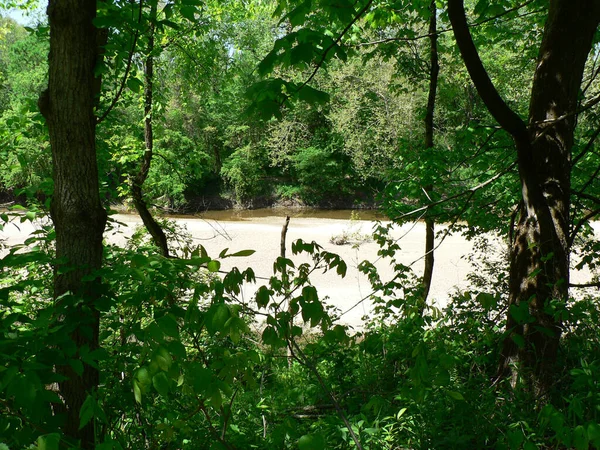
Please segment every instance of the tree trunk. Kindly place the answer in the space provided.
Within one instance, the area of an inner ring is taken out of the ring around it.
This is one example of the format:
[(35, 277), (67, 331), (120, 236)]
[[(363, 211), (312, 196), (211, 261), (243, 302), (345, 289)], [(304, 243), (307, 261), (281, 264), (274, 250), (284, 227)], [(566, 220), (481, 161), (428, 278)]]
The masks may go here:
[(145, 119), (144, 124), (145, 150), (139, 170), (132, 182), (132, 197), (134, 205), (144, 224), (163, 256), (169, 257), (168, 241), (163, 230), (151, 214), (143, 197), (142, 187), (146, 179), (147, 179), (153, 156), (153, 121), (152, 117), (153, 107), (154, 42), (155, 36), (155, 23), (157, 15), (157, 2), (152, 2), (151, 4), (148, 49), (145, 64), (144, 108)]
[[(434, 145), (434, 113), (439, 71), (439, 62), (437, 44), (438, 37), (437, 32), (436, 2), (433, 0), (430, 5), (429, 35), (430, 45), (430, 62), (429, 87), (427, 109), (425, 120), (425, 146), (426, 150), (432, 149)], [(426, 229), (425, 254), (423, 281), (423, 301), (422, 310), (424, 309), (429, 293), (433, 277), (434, 261), (435, 231), (435, 223), (432, 217), (426, 217), (425, 221)], [(432, 186), (425, 186), (426, 191), (431, 190)]]
[[(54, 188), (50, 213), (56, 232), (56, 254), (58, 262), (54, 272), (54, 297), (61, 310), (61, 325), (68, 331), (77, 348), (87, 347), (92, 351), (99, 347), (99, 313), (94, 304), (100, 293), (100, 279), (88, 280), (90, 274), (101, 267), (103, 249), (102, 240), (106, 219), (106, 213), (100, 201), (95, 141), (96, 118), (94, 112), (99, 83), (93, 72), (99, 58), (97, 29), (92, 25), (96, 12), (96, 0), (50, 0), (48, 6), (50, 30), (49, 75), (48, 90), (41, 95), (39, 106), (47, 121), (52, 152)], [(88, 394), (92, 394), (99, 384), (99, 371), (79, 358), (78, 353), (70, 357), (83, 363), (83, 373), (74, 372), (72, 365), (57, 366), (56, 371), (69, 378), (59, 384), (59, 393), (64, 402), (66, 420), (63, 430), (66, 436), (80, 441), (81, 449), (94, 448), (95, 439), (93, 421), (79, 430), (79, 411)]]
[(522, 190), (522, 205), (511, 248), (509, 288), (509, 311), (507, 319), (507, 334), (501, 353), (500, 374), (512, 373), (513, 386), (520, 379), (543, 402), (552, 384), (561, 331), (560, 319), (551, 314), (548, 307), (552, 301), (566, 302), (568, 298), (569, 266), (570, 249), (568, 235), (570, 217), (570, 166), (579, 90), (588, 53), (591, 49), (593, 36), (600, 21), (600, 3), (594, 0), (583, 0), (576, 2), (565, 0), (551, 0), (532, 88), (527, 126), (501, 99), (482, 65), (468, 30), (462, 0), (449, 0), (449, 14), (460, 50), (475, 86), (492, 115), (515, 140)]
[[(561, 321), (547, 310), (552, 300), (566, 302), (568, 298), (570, 246), (569, 242), (571, 173), (571, 154), (579, 93), (584, 67), (600, 17), (600, 7), (596, 1), (569, 2), (556, 0), (551, 3), (532, 88), (529, 116), (529, 142), (516, 143), (523, 199), (511, 252), (509, 303), (514, 312), (508, 315), (507, 328), (508, 336), (503, 345), (501, 367), (504, 373), (514, 361), (526, 371), (524, 378), (537, 395), (545, 395), (551, 386), (561, 331)], [(524, 318), (515, 312), (521, 304), (528, 304), (528, 316)]]

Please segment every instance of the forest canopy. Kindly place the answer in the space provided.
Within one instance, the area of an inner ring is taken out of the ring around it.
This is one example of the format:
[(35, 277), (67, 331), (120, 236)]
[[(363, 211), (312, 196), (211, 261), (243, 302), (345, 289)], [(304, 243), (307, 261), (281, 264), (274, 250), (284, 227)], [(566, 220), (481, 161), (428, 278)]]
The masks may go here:
[[(597, 266), (600, 244), (593, 226), (600, 209), (598, 134), (600, 6), (596, 1), (329, 0), (174, 0), (49, 0), (46, 13), (25, 28), (5, 14), (0, 21), (0, 232), (9, 223), (35, 222), (39, 229), (21, 246), (0, 246), (0, 448), (172, 449), (311, 449), (600, 448), (600, 339)], [(212, 255), (159, 213), (276, 205), (380, 209), (391, 219), (372, 230), (380, 255), (396, 272), (392, 280), (382, 280), (373, 261), (361, 261), (357, 268), (369, 277), (374, 308), (358, 334), (344, 326), (310, 280), (314, 271), (331, 271), (344, 278), (348, 263), (314, 242), (283, 242), (270, 279), (259, 279), (252, 269), (221, 271), (222, 259), (249, 256), (255, 249)], [(437, 247), (449, 233), (460, 233), (477, 243), (470, 289), (455, 293), (442, 311), (429, 295)], [(421, 277), (399, 262), (403, 242), (390, 238), (390, 227), (407, 222), (421, 223), (426, 229)], [(115, 204), (126, 204), (141, 216), (147, 235), (122, 248), (104, 241)], [(488, 257), (491, 236), (503, 243), (506, 257), (500, 260)], [(34, 2), (2, 1), (0, 7), (34, 11)], [(573, 284), (570, 273), (585, 268), (592, 275), (587, 283)], [(239, 293), (246, 282), (259, 286), (250, 303)]]

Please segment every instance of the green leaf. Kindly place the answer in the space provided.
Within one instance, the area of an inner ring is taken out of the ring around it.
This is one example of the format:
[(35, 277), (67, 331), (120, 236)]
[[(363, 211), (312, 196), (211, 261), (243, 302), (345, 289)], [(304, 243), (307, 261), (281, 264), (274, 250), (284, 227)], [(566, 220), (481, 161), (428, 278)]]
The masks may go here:
[(225, 327), (225, 324), (231, 315), (229, 308), (224, 304), (218, 304), (216, 306), (214, 314), (212, 318), (212, 325), (214, 332), (223, 331)]
[(271, 296), (274, 292), (266, 287), (266, 286), (262, 285), (264, 286), (260, 286), (255, 295), (256, 302), (259, 308), (264, 308), (269, 304)]
[(327, 93), (313, 88), (307, 85), (305, 85), (298, 93), (298, 99), (306, 102), (312, 104), (324, 104), (328, 103), (330, 99), (330, 95)]
[(520, 349), (524, 348), (525, 346), (525, 340), (523, 336), (515, 333), (513, 333), (510, 337)]
[(324, 313), (322, 305), (320, 302), (316, 301), (316, 302), (307, 303), (302, 306), (302, 316), (304, 321), (306, 322), (310, 321), (311, 327), (315, 327), (324, 317)]
[(223, 403), (223, 399), (220, 391), (217, 389), (213, 394), (210, 399), (210, 402), (212, 406), (216, 409), (220, 408), (221, 407)]
[(221, 264), (219, 261), (215, 260), (212, 260), (207, 263), (207, 267), (209, 271), (213, 273), (218, 272), (221, 266)]
[(213, 375), (211, 371), (207, 368), (196, 365), (193, 370), (189, 371), (188, 376), (192, 377), (191, 378), (191, 383), (194, 389), (197, 394), (202, 395), (208, 390), (211, 384)]
[(463, 396), (460, 392), (454, 391), (446, 391), (447, 395), (453, 399), (459, 401), (463, 401), (465, 400)]
[(139, 93), (141, 89), (143, 86), (143, 82), (135, 77), (132, 77), (127, 80), (127, 87), (131, 90), (136, 93)]
[(142, 367), (136, 371), (135, 377), (140, 384), (144, 386), (149, 386), (151, 383), (151, 379), (150, 374), (147, 368), (146, 367)]
[(163, 397), (167, 397), (169, 390), (169, 381), (167, 376), (165, 372), (158, 372), (152, 379), (152, 383), (157, 392)]
[(255, 252), (255, 250), (243, 250), (226, 256), (233, 257), (245, 257), (253, 255)]
[(134, 397), (137, 403), (140, 404), (142, 403), (142, 392), (137, 380), (133, 380), (133, 385)]
[(90, 422), (94, 415), (95, 403), (94, 398), (89, 394), (81, 407), (79, 414), (80, 420), (79, 430), (81, 430), (85, 425)]
[(197, 8), (193, 6), (182, 6), (180, 9), (180, 14), (185, 18), (193, 22), (197, 21), (196, 20), (195, 14), (198, 12)]
[(590, 423), (588, 426), (587, 431), (588, 439), (597, 447), (599, 447), (600, 441), (600, 425), (596, 423)]
[(477, 295), (476, 300), (481, 304), (484, 309), (489, 310), (497, 304), (497, 298), (491, 294), (483, 292), (482, 292)]
[(177, 323), (170, 315), (166, 315), (156, 320), (157, 323), (162, 332), (166, 335), (175, 338), (179, 338), (179, 328)]
[(81, 360), (77, 359), (71, 359), (70, 361), (69, 359), (69, 364), (77, 375), (80, 376), (82, 375), (84, 370), (84, 366)]
[(517, 323), (522, 324), (527, 322), (531, 320), (531, 316), (529, 312), (529, 306), (528, 302), (522, 302), (517, 305), (515, 304), (511, 305), (509, 309), (510, 314), (514, 318)]
[(298, 446), (299, 450), (325, 450), (325, 440), (321, 434), (308, 434), (310, 435), (305, 435), (301, 437), (298, 441)]
[(589, 450), (589, 441), (587, 433), (585, 428), (581, 425), (574, 428), (573, 435), (573, 443), (576, 450)]
[(59, 446), (61, 438), (60, 439), (60, 434), (56, 433), (53, 433), (44, 435), (38, 437), (37, 442), (37, 450), (59, 450)]
[(155, 354), (153, 360), (158, 366), (162, 371), (167, 372), (172, 364), (172, 358), (168, 351), (161, 346)]

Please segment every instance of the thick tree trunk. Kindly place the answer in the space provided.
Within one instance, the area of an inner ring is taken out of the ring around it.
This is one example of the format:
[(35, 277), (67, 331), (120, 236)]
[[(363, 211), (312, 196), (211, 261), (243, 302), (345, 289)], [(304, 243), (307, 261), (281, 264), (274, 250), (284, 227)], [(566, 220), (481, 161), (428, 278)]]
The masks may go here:
[[(436, 2), (433, 0), (430, 5), (429, 35), (430, 45), (430, 62), (429, 85), (428, 100), (425, 121), (425, 146), (426, 150), (434, 148), (434, 113), (439, 71), (439, 62), (437, 44), (438, 37), (437, 32)], [(432, 217), (426, 217), (425, 221), (426, 229), (425, 254), (425, 261), (423, 279), (423, 307), (424, 307), (428, 297), (433, 277), (434, 263), (435, 229), (435, 223)], [(428, 185), (425, 189), (429, 191), (432, 187)]]
[[(549, 312), (549, 303), (554, 300), (566, 302), (568, 298), (570, 248), (569, 243), (571, 173), (571, 155), (579, 91), (585, 63), (600, 19), (600, 8), (597, 1), (572, 2), (553, 0), (550, 6), (532, 89), (529, 115), (528, 142), (516, 142), (522, 186), (523, 201), (511, 251), (509, 302), (513, 311), (508, 316), (507, 329), (509, 333), (502, 350), (501, 370), (506, 371), (514, 361), (525, 371), (524, 378), (534, 392), (540, 395), (547, 393), (552, 383), (561, 330), (560, 320)], [(526, 317), (519, 314), (519, 305), (528, 305)]]
[[(100, 292), (100, 279), (84, 280), (102, 265), (102, 238), (106, 220), (106, 213), (100, 202), (95, 140), (96, 117), (93, 115), (99, 83), (93, 72), (99, 58), (97, 31), (92, 23), (96, 13), (96, 0), (50, 0), (48, 6), (50, 31), (49, 76), (48, 90), (40, 97), (40, 108), (47, 120), (53, 161), (54, 192), (51, 205), (51, 215), (56, 231), (56, 254), (58, 261), (54, 274), (54, 296), (61, 309), (61, 324), (70, 334), (78, 349), (87, 346), (91, 351), (99, 347), (99, 314), (94, 303)], [(99, 374), (97, 369), (80, 360), (83, 365), (83, 373), (74, 372), (72, 365), (57, 366), (56, 371), (69, 378), (59, 384), (59, 393), (63, 400), (66, 411), (66, 420), (63, 430), (68, 437), (81, 441), (81, 448), (94, 448), (94, 430), (92, 422), (79, 430), (79, 411), (88, 394), (93, 393), (99, 382)], [(77, 352), (71, 359), (80, 359)]]
[(156, 221), (150, 212), (144, 199), (142, 187), (148, 176), (153, 156), (153, 120), (152, 116), (153, 110), (154, 49), (154, 41), (155, 23), (157, 15), (157, 2), (151, 2), (149, 37), (147, 53), (145, 65), (144, 108), (145, 119), (144, 121), (145, 131), (145, 150), (139, 170), (132, 182), (132, 197), (134, 205), (144, 224), (163, 256), (169, 257), (168, 241), (162, 228)]
[(570, 165), (579, 89), (586, 59), (592, 44), (592, 39), (600, 20), (600, 3), (594, 0), (571, 1), (567, 0), (551, 0), (532, 88), (528, 126), (501, 99), (482, 65), (468, 30), (462, 0), (449, 0), (449, 14), (460, 50), (475, 86), (492, 115), (515, 140), (522, 188), (522, 204), (511, 250), (509, 290), (509, 311), (507, 319), (507, 336), (503, 345), (500, 366), (500, 374), (512, 373), (513, 385), (521, 378), (529, 389), (543, 400), (552, 384), (561, 330), (561, 321), (550, 313), (549, 306), (552, 301), (566, 302), (568, 297), (570, 247), (568, 237), (570, 202)]

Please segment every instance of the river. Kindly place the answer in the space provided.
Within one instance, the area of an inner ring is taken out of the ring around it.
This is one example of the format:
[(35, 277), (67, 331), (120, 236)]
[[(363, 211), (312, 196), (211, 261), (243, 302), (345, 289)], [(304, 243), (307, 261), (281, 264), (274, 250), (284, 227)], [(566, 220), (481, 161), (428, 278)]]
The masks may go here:
[[(228, 248), (228, 253), (249, 249), (256, 250), (252, 256), (237, 258), (227, 258), (222, 261), (222, 270), (228, 270), (235, 266), (242, 270), (251, 266), (258, 278), (257, 284), (246, 285), (241, 293), (245, 300), (250, 300), (259, 285), (265, 283), (273, 273), (273, 263), (280, 253), (280, 237), (286, 214), (291, 216), (287, 238), (287, 256), (297, 262), (306, 262), (307, 258), (291, 255), (291, 244), (294, 240), (315, 241), (328, 251), (339, 254), (349, 266), (345, 279), (333, 273), (316, 272), (311, 278), (321, 297), (341, 311), (341, 321), (358, 329), (364, 325), (363, 317), (372, 316), (373, 308), (368, 297), (371, 291), (368, 279), (356, 268), (361, 261), (368, 260), (374, 262), (383, 280), (391, 280), (395, 274), (389, 260), (378, 255), (379, 246), (372, 241), (359, 239), (371, 234), (376, 223), (374, 219), (380, 219), (375, 211), (341, 211), (270, 209), (249, 211), (210, 211), (197, 216), (176, 216), (170, 218), (188, 233), (194, 245), (203, 245), (211, 257), (216, 258), (223, 249)], [(457, 289), (466, 289), (469, 284), (467, 276), (473, 269), (467, 257), (473, 251), (473, 243), (456, 234), (450, 234), (443, 239), (437, 238), (439, 246), (435, 251), (435, 266), (430, 298), (432, 303), (442, 308)], [(422, 273), (425, 230), (421, 222), (394, 227), (391, 234), (401, 248), (397, 255), (398, 262), (412, 267), (417, 275)], [(104, 236), (107, 242), (123, 246), (127, 244), (135, 228), (141, 225), (138, 215), (117, 213), (111, 216), (111, 225)], [(16, 220), (0, 232), (0, 238), (6, 246), (22, 243), (39, 224)], [(351, 242), (345, 245), (337, 245), (331, 242), (332, 238), (346, 235)], [(493, 250), (500, 251), (502, 246), (498, 240), (490, 236)], [(585, 275), (574, 273), (574, 281), (588, 279)], [(500, 253), (496, 257), (500, 264), (506, 264)], [(437, 227), (443, 234), (445, 227)]]

